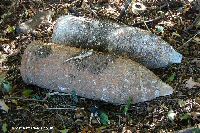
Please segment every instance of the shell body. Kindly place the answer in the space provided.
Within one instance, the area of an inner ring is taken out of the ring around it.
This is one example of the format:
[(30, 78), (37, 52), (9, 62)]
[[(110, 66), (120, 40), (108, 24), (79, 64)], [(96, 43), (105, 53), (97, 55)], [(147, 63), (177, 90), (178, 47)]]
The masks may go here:
[(78, 17), (67, 15), (68, 16), (63, 16), (58, 19), (53, 31), (53, 35), (52, 40), (54, 43), (61, 44), (78, 47), (94, 49), (95, 50), (104, 52), (108, 52), (120, 55), (125, 55), (134, 60), (135, 60), (148, 68), (157, 68), (166, 67), (174, 63), (181, 63), (182, 55), (174, 50), (170, 45), (159, 37), (144, 30), (135, 27), (123, 26), (116, 23), (105, 21), (101, 21), (82, 17)]
[(101, 100), (112, 103), (117, 104), (124, 104), (128, 101), (129, 97), (133, 99), (133, 103), (148, 101), (160, 96), (169, 95), (173, 93), (173, 89), (168, 85), (164, 83), (154, 74), (151, 71), (130, 59), (119, 56), (97, 52), (93, 51), (93, 52), (85, 50), (85, 52), (79, 48), (53, 44), (46, 44), (35, 42), (33, 44), (29, 45), (25, 51), (22, 57), (21, 67), (20, 69), (22, 77), (25, 83), (32, 84), (39, 86), (43, 88), (52, 89), (56, 91), (60, 91), (70, 93), (74, 90), (76, 91), (77, 95), (91, 99), (97, 100)]

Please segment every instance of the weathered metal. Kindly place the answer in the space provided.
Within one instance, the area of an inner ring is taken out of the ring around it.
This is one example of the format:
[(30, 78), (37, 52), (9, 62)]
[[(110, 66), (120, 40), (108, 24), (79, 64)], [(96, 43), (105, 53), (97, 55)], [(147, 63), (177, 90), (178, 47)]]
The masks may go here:
[(166, 67), (174, 63), (181, 63), (182, 55), (174, 50), (169, 44), (160, 38), (160, 37), (139, 28), (126, 26), (124, 25), (119, 25), (119, 24), (106, 21), (102, 21), (81, 17), (77, 17), (70, 15), (66, 15), (68, 16), (63, 16), (58, 19), (53, 31), (52, 39), (54, 43), (61, 44), (78, 47), (87, 48), (93, 49), (98, 51), (114, 53), (120, 55), (127, 55), (128, 57), (137, 61), (143, 65), (149, 68), (155, 68)]
[(173, 89), (168, 85), (162, 82), (158, 77), (145, 67), (130, 59), (120, 56), (83, 49), (68, 46), (53, 44), (46, 44), (37, 42), (33, 42), (32, 44), (28, 46), (23, 55), (20, 69), (22, 77), (25, 83), (36, 85), (45, 88), (63, 92), (70, 93), (74, 90), (80, 96), (96, 100), (101, 100), (112, 103), (117, 104), (124, 104), (128, 101), (129, 97), (133, 99), (133, 103), (141, 102), (151, 100), (157, 97), (162, 96), (169, 95), (173, 93)]

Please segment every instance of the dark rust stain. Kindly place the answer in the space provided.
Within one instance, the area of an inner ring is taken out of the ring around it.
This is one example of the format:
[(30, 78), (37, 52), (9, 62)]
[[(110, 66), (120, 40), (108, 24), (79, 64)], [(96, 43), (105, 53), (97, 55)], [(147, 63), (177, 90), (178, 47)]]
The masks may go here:
[(51, 53), (52, 55), (52, 50), (50, 45), (44, 45), (42, 46), (38, 46), (34, 51), (35, 56), (38, 58), (45, 58), (49, 56)]

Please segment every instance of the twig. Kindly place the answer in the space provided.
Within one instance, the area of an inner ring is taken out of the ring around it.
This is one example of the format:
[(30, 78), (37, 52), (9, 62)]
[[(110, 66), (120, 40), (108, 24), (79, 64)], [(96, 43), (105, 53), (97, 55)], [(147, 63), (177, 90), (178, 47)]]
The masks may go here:
[(7, 98), (3, 98), (6, 100), (12, 99), (16, 99), (26, 101), (32, 101), (45, 102), (47, 100), (43, 100), (33, 99), (28, 99), (20, 97), (9, 97)]
[(157, 21), (165, 17), (166, 15), (167, 17), (167, 12), (166, 14), (161, 16), (157, 17), (154, 19), (149, 20), (136, 23), (135, 23), (130, 26), (135, 26), (140, 25), (145, 23), (147, 23), (145, 24), (150, 23), (154, 21)]
[(199, 30), (196, 34), (187, 41), (182, 45), (176, 49), (181, 49), (186, 46), (188, 46), (188, 43), (195, 37), (200, 34), (200, 32)]
[(71, 96), (71, 94), (62, 93), (58, 92), (52, 92), (54, 93), (49, 93), (47, 94), (51, 96), (52, 95), (62, 95)]
[(119, 114), (118, 118), (119, 117), (118, 124), (119, 128), (121, 124), (121, 116)]
[(45, 108), (48, 110), (78, 110), (76, 109), (78, 108), (74, 107), (69, 108), (71, 107), (67, 108)]
[(147, 25), (144, 19), (144, 16), (143, 18), (142, 16), (139, 12), (137, 13), (141, 16), (139, 17), (142, 17), (143, 21), (144, 24), (148, 31), (151, 32), (151, 31)]
[(93, 54), (93, 50), (92, 49), (90, 50), (85, 53), (81, 53), (80, 55), (73, 57), (70, 58), (66, 60), (65, 59), (65, 63), (71, 60), (80, 59), (80, 60)]

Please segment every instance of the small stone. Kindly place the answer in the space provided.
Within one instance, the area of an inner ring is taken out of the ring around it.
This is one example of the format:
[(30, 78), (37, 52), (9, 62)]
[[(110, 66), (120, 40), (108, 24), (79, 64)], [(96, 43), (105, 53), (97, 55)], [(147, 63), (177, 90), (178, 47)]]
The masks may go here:
[[(173, 89), (168, 85), (164, 83), (154, 74), (149, 70), (143, 66), (132, 60), (124, 57), (103, 53), (93, 51), (92, 54), (87, 54), (88, 51), (91, 52), (91, 51), (78, 48), (67, 46), (52, 44), (48, 44), (42, 43), (34, 42), (28, 46), (23, 55), (20, 69), (22, 77), (25, 83), (36, 85), (40, 87), (62, 92), (70, 93), (74, 90), (78, 96), (79, 96), (95, 100), (100, 100), (108, 102), (115, 104), (126, 104), (130, 97), (134, 103), (148, 101), (160, 96), (169, 95), (173, 93)], [(44, 53), (49, 53), (41, 56), (41, 51)], [(82, 56), (87, 55), (89, 56)]]
[(132, 12), (135, 14), (139, 14), (145, 11), (146, 10), (146, 6), (139, 2), (132, 2), (132, 6), (131, 4), (132, 8)]
[(98, 120), (94, 118), (91, 120), (91, 124), (94, 125), (95, 125), (99, 124)]
[(160, 37), (139, 28), (124, 25), (120, 25), (116, 23), (100, 20), (91, 19), (82, 17), (77, 17), (70, 15), (66, 15), (68, 16), (63, 16), (58, 19), (54, 27), (52, 39), (54, 43), (62, 44), (70, 46), (86, 48), (95, 49), (93, 50), (99, 51), (113, 53), (120, 55), (125, 55), (134, 60), (149, 68), (157, 68), (166, 67), (174, 63), (181, 63), (182, 55), (174, 50), (169, 44), (160, 38)]

